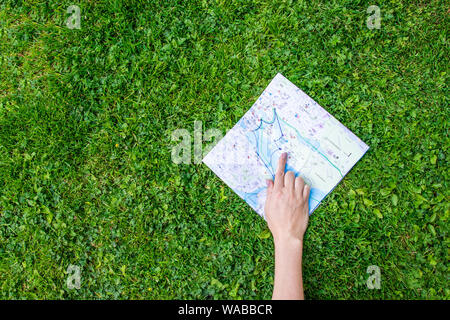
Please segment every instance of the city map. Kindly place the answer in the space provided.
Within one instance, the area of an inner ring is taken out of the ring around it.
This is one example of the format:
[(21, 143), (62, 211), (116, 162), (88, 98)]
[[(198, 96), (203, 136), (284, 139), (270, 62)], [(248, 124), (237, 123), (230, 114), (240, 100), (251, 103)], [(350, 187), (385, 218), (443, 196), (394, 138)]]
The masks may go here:
[(348, 129), (311, 98), (282, 75), (278, 73), (255, 103), (228, 133), (215, 146), (202, 160), (205, 164), (260, 215), (264, 218), (264, 207), (266, 195), (266, 179), (274, 179), (279, 157), (284, 152), (288, 153), (286, 170), (293, 170), (296, 176), (301, 176), (311, 188), (309, 203), (310, 214), (314, 211), (320, 203), (335, 187), (366, 152), (370, 148)]

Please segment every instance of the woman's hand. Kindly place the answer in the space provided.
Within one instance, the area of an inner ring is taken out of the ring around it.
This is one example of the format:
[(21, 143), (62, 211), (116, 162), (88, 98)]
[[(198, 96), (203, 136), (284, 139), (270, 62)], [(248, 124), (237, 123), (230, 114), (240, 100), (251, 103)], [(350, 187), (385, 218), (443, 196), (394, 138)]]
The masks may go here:
[(309, 218), (309, 209), (308, 205), (310, 186), (306, 185), (301, 177), (296, 177), (292, 171), (284, 172), (287, 158), (287, 154), (283, 153), (280, 158), (275, 178), (275, 182), (268, 180), (268, 184), (267, 197), (265, 205), (265, 216), (270, 230), (274, 238), (275, 242), (297, 240), (303, 241), (303, 237), (307, 227)]

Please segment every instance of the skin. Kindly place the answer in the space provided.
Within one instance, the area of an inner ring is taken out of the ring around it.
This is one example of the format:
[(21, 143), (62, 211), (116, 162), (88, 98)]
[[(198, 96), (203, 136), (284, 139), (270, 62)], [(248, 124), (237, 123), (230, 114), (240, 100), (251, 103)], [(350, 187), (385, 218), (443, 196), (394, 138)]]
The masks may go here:
[(274, 181), (267, 180), (268, 192), (265, 207), (265, 216), (270, 230), (273, 236), (275, 247), (275, 272), (274, 289), (272, 299), (282, 300), (304, 299), (302, 275), (302, 262), (303, 238), (308, 224), (309, 214), (308, 201), (310, 192), (310, 188), (301, 177), (296, 177), (292, 171), (285, 172), (287, 154), (283, 153), (279, 160), (277, 170)]

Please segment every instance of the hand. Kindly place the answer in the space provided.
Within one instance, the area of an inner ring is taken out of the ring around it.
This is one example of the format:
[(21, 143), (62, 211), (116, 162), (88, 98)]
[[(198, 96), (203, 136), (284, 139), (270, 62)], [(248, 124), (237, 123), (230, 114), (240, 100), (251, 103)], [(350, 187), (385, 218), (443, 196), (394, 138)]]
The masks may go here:
[(265, 216), (270, 230), (274, 238), (275, 243), (296, 240), (303, 241), (303, 237), (307, 227), (309, 218), (309, 208), (308, 203), (310, 191), (310, 187), (304, 183), (304, 180), (300, 177), (295, 178), (294, 172), (290, 171), (284, 173), (287, 159), (287, 153), (283, 153), (280, 157), (274, 183), (271, 179), (267, 181), (268, 186), (265, 207)]

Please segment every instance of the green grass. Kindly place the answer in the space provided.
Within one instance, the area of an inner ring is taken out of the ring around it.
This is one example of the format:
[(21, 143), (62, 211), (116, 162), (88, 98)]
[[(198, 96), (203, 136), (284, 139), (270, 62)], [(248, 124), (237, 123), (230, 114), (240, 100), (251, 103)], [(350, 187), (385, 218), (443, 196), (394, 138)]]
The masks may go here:
[[(171, 132), (181, 127), (193, 132), (195, 119), (203, 122), (203, 129), (218, 128), (225, 134), (247, 110), (278, 71), (292, 80), (372, 148), (312, 215), (304, 244), (304, 289), (308, 299), (448, 299), (449, 205), (448, 172), (448, 38), (449, 22), (448, 5), (443, 1), (379, 1), (382, 18), (380, 30), (366, 28), (367, 8), (374, 1), (165, 1), (26, 1), (2, 0), (0, 10), (0, 299), (90, 299), (221, 298), (270, 299), (273, 282), (273, 246), (265, 222), (204, 165), (175, 165), (171, 160)], [(81, 266), (81, 290), (69, 290), (66, 285), (66, 269), (71, 264)], [(67, 6), (79, 4), (82, 16), (80, 30), (66, 28)], [(381, 290), (369, 290), (366, 285), (368, 265), (378, 265), (381, 270)]]

